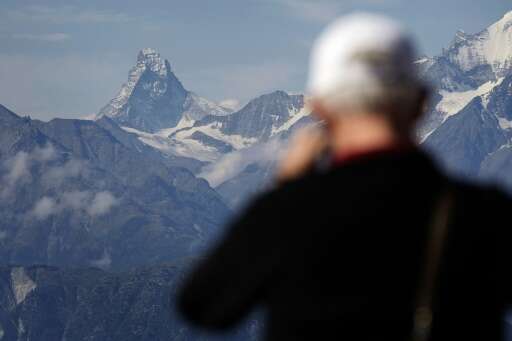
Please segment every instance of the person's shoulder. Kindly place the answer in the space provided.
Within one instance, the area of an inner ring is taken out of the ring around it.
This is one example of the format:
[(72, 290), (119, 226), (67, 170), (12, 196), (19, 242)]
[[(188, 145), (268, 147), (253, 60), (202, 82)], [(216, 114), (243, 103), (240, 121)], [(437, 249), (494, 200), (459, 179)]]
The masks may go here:
[(295, 207), (310, 196), (317, 188), (318, 190), (322, 178), (319, 174), (311, 173), (299, 178), (274, 183), (264, 191), (255, 196), (249, 207), (269, 209), (284, 209), (288, 207)]
[(512, 205), (512, 198), (509, 193), (505, 192), (501, 187), (496, 184), (484, 183), (477, 183), (459, 179), (452, 179), (451, 182), (455, 190), (457, 199), (463, 201), (479, 206), (481, 209), (488, 208), (495, 210), (505, 207)]
[(301, 177), (280, 182), (273, 185), (265, 195), (265, 197), (270, 198), (277, 200), (284, 199), (299, 199), (308, 192), (314, 191), (319, 188), (324, 181), (326, 177), (325, 175), (317, 172), (311, 172)]
[(237, 230), (241, 227), (247, 231), (247, 225), (255, 226), (259, 233), (273, 229), (276, 224), (280, 224), (281, 230), (283, 226), (290, 224), (281, 224), (284, 222), (289, 222), (299, 217), (304, 210), (300, 209), (304, 196), (304, 186), (310, 182), (309, 176), (304, 178), (282, 182), (268, 187), (263, 191), (257, 194), (243, 206), (238, 209), (236, 214), (232, 216), (228, 223), (233, 228)]

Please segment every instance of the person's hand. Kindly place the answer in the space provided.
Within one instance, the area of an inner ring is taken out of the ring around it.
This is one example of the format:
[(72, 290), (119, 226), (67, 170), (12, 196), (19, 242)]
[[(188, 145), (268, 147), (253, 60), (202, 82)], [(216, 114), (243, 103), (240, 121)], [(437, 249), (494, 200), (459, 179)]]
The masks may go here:
[(278, 166), (276, 177), (279, 183), (299, 178), (312, 169), (320, 156), (325, 152), (328, 147), (328, 140), (325, 132), (322, 128), (317, 126), (304, 128), (295, 133), (290, 140), (289, 145), (285, 153), (283, 158)]

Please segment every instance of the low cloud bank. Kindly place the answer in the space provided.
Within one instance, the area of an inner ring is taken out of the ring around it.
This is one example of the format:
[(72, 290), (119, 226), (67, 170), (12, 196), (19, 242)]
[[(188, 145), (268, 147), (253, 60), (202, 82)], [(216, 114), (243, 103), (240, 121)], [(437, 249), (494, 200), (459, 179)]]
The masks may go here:
[(36, 201), (29, 215), (34, 218), (41, 220), (62, 212), (66, 210), (71, 210), (83, 213), (93, 217), (104, 215), (110, 211), (118, 203), (118, 199), (109, 191), (94, 192), (90, 191), (58, 191), (66, 180), (85, 176), (89, 170), (84, 160), (70, 159), (61, 164), (53, 165), (49, 162), (58, 160), (59, 154), (52, 144), (48, 144), (43, 147), (36, 147), (30, 152), (21, 151), (12, 157), (4, 161), (0, 166), (3, 170), (4, 175), (0, 177), (0, 199), (4, 199), (13, 194), (18, 186), (29, 185), (33, 182), (32, 167), (41, 166), (45, 167), (40, 179), (44, 186), (56, 190), (58, 194), (53, 196), (44, 196)]
[(216, 187), (225, 181), (232, 178), (238, 174), (249, 165), (254, 163), (261, 164), (272, 162), (277, 162), (280, 158), (286, 146), (285, 142), (279, 139), (273, 139), (268, 142), (249, 147), (241, 150), (232, 152), (223, 156), (217, 161), (204, 167), (198, 176), (207, 180), (212, 187)]
[(17, 153), (15, 156), (8, 159), (1, 165), (6, 172), (0, 181), (1, 186), (0, 197), (4, 197), (10, 194), (17, 185), (30, 182), (32, 179), (30, 169), (34, 163), (45, 163), (56, 159), (58, 155), (54, 147), (50, 144), (43, 147), (37, 147), (29, 153), (22, 151)]
[(69, 192), (65, 192), (56, 197), (45, 196), (37, 201), (30, 215), (39, 220), (43, 220), (53, 215), (55, 215), (67, 210), (86, 214), (92, 217), (100, 216), (109, 212), (114, 206), (118, 204), (118, 200), (109, 191), (105, 191), (94, 193), (90, 191), (73, 191)]

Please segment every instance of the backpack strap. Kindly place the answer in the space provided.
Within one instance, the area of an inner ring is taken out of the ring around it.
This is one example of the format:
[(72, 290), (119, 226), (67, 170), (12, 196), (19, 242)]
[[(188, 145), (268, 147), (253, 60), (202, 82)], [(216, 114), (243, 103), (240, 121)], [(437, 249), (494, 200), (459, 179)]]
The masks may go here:
[(417, 299), (414, 312), (414, 322), (411, 340), (416, 341), (425, 341), (429, 339), (431, 331), (433, 316), (433, 311), (432, 307), (436, 281), (439, 271), (443, 249), (446, 239), (449, 221), (454, 202), (454, 191), (451, 187), (443, 190), (436, 204), (427, 233), (429, 234), (426, 247), (425, 260), (421, 275), (417, 293)]

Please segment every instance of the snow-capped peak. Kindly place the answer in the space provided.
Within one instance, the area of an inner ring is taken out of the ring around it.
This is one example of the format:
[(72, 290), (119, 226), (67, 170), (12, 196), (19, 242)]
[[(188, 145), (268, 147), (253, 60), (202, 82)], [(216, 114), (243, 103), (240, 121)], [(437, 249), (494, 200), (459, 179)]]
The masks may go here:
[(139, 53), (137, 57), (137, 65), (141, 68), (147, 68), (163, 77), (165, 77), (170, 69), (169, 63), (161, 58), (160, 54), (154, 49), (150, 48), (143, 48)]
[(143, 56), (154, 55), (159, 55), (156, 49), (150, 48), (143, 48), (139, 53), (139, 57)]
[(460, 29), (456, 32), (454, 40), (452, 43), (453, 44), (455, 44), (466, 41), (472, 36), (469, 35), (464, 31)]
[(491, 65), (494, 66), (498, 64), (502, 64), (508, 62), (507, 66), (510, 67), (510, 63), (512, 59), (512, 11), (506, 14), (500, 21), (490, 26), (487, 30), (489, 37), (488, 43), (486, 45), (486, 56)]
[(512, 10), (506, 13), (505, 14), (501, 20), (502, 21), (512, 21)]
[(208, 115), (218, 116), (229, 115), (232, 111), (216, 104), (185, 89), (183, 85), (172, 71), (169, 62), (161, 57), (155, 49), (145, 48), (138, 53), (136, 64), (129, 72), (128, 81), (122, 85), (121, 89), (115, 98), (110, 101), (100, 112), (97, 117), (107, 116), (113, 118), (118, 124), (144, 131), (153, 133), (161, 130), (175, 127), (183, 117), (191, 121), (199, 120)]
[(157, 74), (161, 77), (166, 77), (170, 71), (170, 67), (168, 62), (163, 60), (155, 49), (149, 48), (144, 48), (137, 54), (137, 63), (130, 71), (128, 77), (128, 81), (124, 83), (115, 98), (114, 98), (103, 108), (102, 108), (97, 116), (99, 118), (105, 115), (111, 117), (119, 116), (121, 113), (120, 109), (126, 104), (142, 74), (143, 74), (146, 69), (149, 69)]
[(474, 35), (469, 35), (462, 31), (458, 31), (451, 47), (444, 54), (464, 71), (469, 71), (481, 65), (490, 65), (495, 74), (499, 77), (506, 73), (512, 68), (512, 11), (506, 14), (498, 21), (479, 33)]

